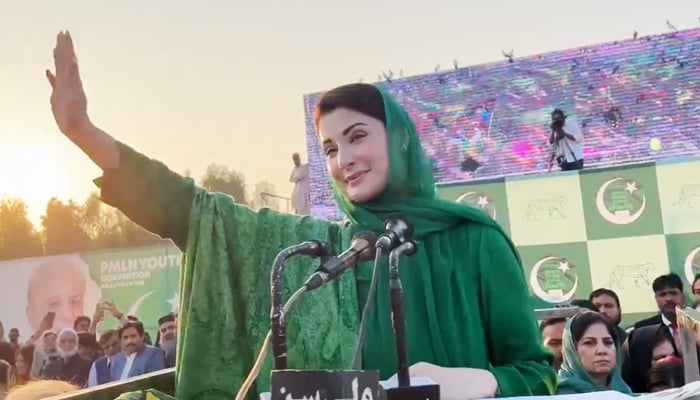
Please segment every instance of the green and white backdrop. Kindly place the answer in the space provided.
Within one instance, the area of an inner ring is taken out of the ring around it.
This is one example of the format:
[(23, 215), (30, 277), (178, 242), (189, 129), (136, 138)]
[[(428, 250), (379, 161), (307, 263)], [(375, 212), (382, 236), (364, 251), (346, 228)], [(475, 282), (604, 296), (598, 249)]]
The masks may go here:
[(627, 324), (656, 311), (656, 307), (651, 284), (655, 277), (672, 271), (678, 273), (687, 283), (685, 294), (689, 294), (689, 283), (700, 269), (700, 158), (577, 171), (560, 172), (530, 177), (517, 177), (471, 183), (439, 186), (439, 194), (445, 198), (471, 205), (488, 213), (510, 234), (520, 253), (533, 298), (538, 307), (564, 303), (576, 298), (586, 298), (593, 289), (604, 287), (612, 289), (620, 296), (623, 313), (623, 323)]

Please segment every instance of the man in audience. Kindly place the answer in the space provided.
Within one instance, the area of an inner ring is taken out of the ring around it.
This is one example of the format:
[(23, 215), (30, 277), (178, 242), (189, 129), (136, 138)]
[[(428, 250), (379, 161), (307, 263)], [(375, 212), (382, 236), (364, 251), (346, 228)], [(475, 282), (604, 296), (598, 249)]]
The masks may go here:
[(685, 303), (683, 292), (683, 283), (681, 277), (674, 273), (658, 276), (653, 282), (652, 287), (660, 313), (654, 316), (637, 322), (634, 326), (635, 329), (646, 326), (661, 324), (665, 325), (669, 330), (676, 341), (678, 340), (678, 332), (676, 324), (676, 315), (675, 311), (676, 307), (684, 307)]
[(540, 329), (542, 334), (544, 346), (550, 349), (554, 355), (553, 366), (558, 372), (563, 360), (562, 351), (562, 343), (563, 333), (567, 320), (561, 316), (557, 318), (551, 318), (543, 320), (540, 325)]
[(90, 332), (91, 323), (91, 319), (88, 316), (82, 315), (76, 318), (73, 324), (73, 328), (77, 333)]
[(60, 355), (57, 348), (57, 334), (51, 331), (46, 331), (40, 340), (36, 341), (34, 356), (34, 360), (32, 366), (31, 377), (34, 379), (42, 379), (47, 377), (46, 372), (46, 366), (59, 362)]
[(618, 325), (621, 323), (621, 308), (618, 295), (612, 290), (604, 288), (594, 290), (590, 295), (589, 299), (596, 307), (598, 311), (609, 323), (613, 325), (618, 336), (619, 342), (620, 344), (624, 343), (627, 337), (627, 332)]
[(15, 350), (13, 346), (8, 342), (5, 339), (4, 327), (1, 321), (0, 323), (0, 360), (6, 361), (9, 365), (14, 366), (15, 354)]
[(114, 358), (121, 350), (121, 341), (117, 330), (112, 329), (105, 332), (100, 336), (99, 343), (102, 348), (104, 356), (96, 360), (91, 367), (88, 379), (88, 387), (91, 387), (111, 382), (113, 379), (111, 373), (111, 366)]
[(148, 373), (164, 369), (164, 354), (163, 349), (145, 344), (145, 332), (142, 322), (128, 322), (119, 329), (119, 334), (122, 346), (122, 352), (116, 355), (111, 366), (111, 373), (114, 381), (118, 381)]
[(18, 351), (21, 346), (21, 345), (19, 341), (20, 334), (18, 328), (11, 328), (8, 335), (9, 339), (9, 343)]
[(159, 341), (158, 346), (165, 351), (165, 368), (175, 367), (177, 342), (177, 323), (175, 315), (171, 313), (159, 318), (158, 322), (159, 328)]
[(46, 370), (46, 374), (49, 379), (55, 379), (60, 380), (74, 384), (80, 387), (86, 386), (90, 368), (92, 364), (91, 360), (82, 357), (78, 352), (78, 335), (73, 329), (67, 328), (58, 333), (57, 340), (57, 346), (60, 357), (58, 362), (47, 365)]

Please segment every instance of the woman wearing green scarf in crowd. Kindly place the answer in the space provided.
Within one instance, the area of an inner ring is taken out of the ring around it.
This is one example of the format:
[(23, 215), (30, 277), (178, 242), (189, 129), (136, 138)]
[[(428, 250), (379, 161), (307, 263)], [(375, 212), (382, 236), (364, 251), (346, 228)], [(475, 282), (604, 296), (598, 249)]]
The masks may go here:
[(559, 372), (559, 379), (557, 394), (573, 394), (612, 390), (627, 394), (632, 393), (621, 374), (620, 346), (615, 330), (598, 312), (585, 311), (576, 315), (567, 322), (563, 335), (563, 362)]
[[(480, 211), (437, 198), (431, 168), (410, 118), (397, 102), (371, 85), (349, 85), (332, 90), (319, 101), (316, 123), (339, 206), (349, 219), (345, 225), (308, 217), (287, 215), (264, 209), (257, 212), (236, 203), (230, 196), (202, 191), (192, 182), (113, 139), (90, 122), (70, 35), (60, 33), (55, 51), (56, 75), (46, 72), (53, 89), (52, 108), (59, 128), (105, 172), (98, 183), (104, 201), (116, 207), (146, 229), (173, 240), (185, 253), (181, 271), (177, 376), (177, 399), (231, 399), (252, 365), (269, 326), (269, 266), (280, 249), (310, 239), (326, 240), (336, 254), (346, 247), (357, 230), (383, 231), (383, 219), (400, 212), (415, 226), (418, 254), (401, 262), (411, 374), (428, 377), (439, 383), (444, 399), (468, 399), (498, 396), (542, 395), (552, 393), (556, 382), (550, 355), (542, 346), (519, 257), (510, 240), (494, 221)], [(372, 265), (364, 262), (332, 284), (305, 297), (287, 318), (290, 367), (341, 369), (350, 367), (358, 330), (360, 312), (367, 298)], [(377, 297), (368, 321), (362, 368), (379, 371), (384, 380), (396, 372), (386, 267), (380, 269)], [(299, 287), (314, 269), (307, 260), (292, 260), (284, 272), (287, 293)], [(258, 392), (269, 390), (269, 359), (255, 386)]]

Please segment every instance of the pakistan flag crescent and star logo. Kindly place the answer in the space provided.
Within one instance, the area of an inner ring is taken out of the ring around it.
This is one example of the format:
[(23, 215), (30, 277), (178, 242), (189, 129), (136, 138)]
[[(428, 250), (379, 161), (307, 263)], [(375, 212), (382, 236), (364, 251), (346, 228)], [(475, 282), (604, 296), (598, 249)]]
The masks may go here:
[(456, 200), (457, 204), (458, 203), (466, 204), (470, 206), (481, 210), (488, 214), (492, 219), (496, 220), (496, 208), (493, 199), (487, 194), (479, 192), (468, 192), (459, 196)]
[(684, 273), (687, 280), (689, 284), (693, 284), (692, 283), (696, 274), (700, 273), (700, 246), (695, 246), (687, 255), (684, 260)]
[(531, 271), (529, 280), (530, 286), (533, 292), (537, 297), (546, 302), (555, 304), (568, 302), (574, 298), (579, 285), (579, 281), (578, 276), (574, 270), (574, 265), (569, 262), (566, 258), (557, 256), (548, 256), (538, 260), (534, 265)]
[(596, 207), (598, 212), (603, 219), (611, 224), (620, 225), (628, 225), (633, 223), (639, 219), (645, 211), (646, 205), (646, 197), (643, 189), (636, 180), (619, 177), (615, 177), (603, 183), (600, 187), (596, 195)]

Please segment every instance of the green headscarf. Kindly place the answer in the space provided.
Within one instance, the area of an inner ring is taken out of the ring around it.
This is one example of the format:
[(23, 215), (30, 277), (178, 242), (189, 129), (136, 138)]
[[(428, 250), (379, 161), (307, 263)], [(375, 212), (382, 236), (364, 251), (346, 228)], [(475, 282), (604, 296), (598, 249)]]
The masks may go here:
[[(449, 328), (438, 322), (448, 318), (459, 319), (459, 310), (448, 310), (434, 300), (448, 276), (453, 276), (453, 269), (460, 266), (467, 258), (463, 235), (458, 234), (436, 235), (438, 233), (453, 232), (455, 227), (468, 224), (476, 224), (494, 227), (505, 236), (514, 253), (518, 257), (515, 247), (496, 222), (486, 214), (472, 207), (441, 199), (437, 195), (431, 163), (422, 146), (414, 124), (408, 114), (397, 101), (381, 89), (377, 88), (382, 95), (385, 113), (389, 163), (390, 168), (387, 186), (378, 197), (369, 202), (358, 204), (351, 202), (340, 188), (334, 184), (334, 195), (338, 205), (352, 223), (355, 230), (383, 231), (385, 219), (398, 214), (405, 216), (413, 226), (418, 248), (416, 255), (401, 261), (401, 269), (411, 272), (401, 274), (405, 288), (419, 288), (425, 292), (419, 295), (425, 304), (406, 304), (406, 316), (413, 319), (414, 324), (427, 324), (430, 335), (414, 345), (412, 350), (426, 357), (434, 357), (433, 363), (449, 367), (447, 351), (431, 355), (427, 348), (447, 349), (451, 345), (443, 341), (439, 332)], [(380, 268), (376, 301), (366, 328), (368, 341), (363, 353), (363, 368), (380, 369), (381, 377), (386, 378), (396, 370), (395, 357), (386, 357), (386, 349), (395, 349), (390, 309), (390, 295), (388, 289), (388, 268)], [(372, 269), (370, 262), (356, 267), (358, 283), (358, 299), (363, 308), (369, 292), (367, 282), (371, 281)], [(426, 352), (416, 351), (415, 347), (426, 347)]]
[(422, 146), (414, 124), (408, 114), (396, 100), (384, 91), (378, 88), (384, 103), (390, 170), (387, 185), (379, 197), (367, 203), (357, 204), (352, 203), (338, 186), (334, 184), (334, 196), (339, 207), (350, 220), (359, 227), (378, 231), (383, 230), (384, 220), (392, 215), (401, 214), (408, 216), (414, 226), (416, 239), (420, 239), (433, 233), (445, 230), (466, 222), (473, 222), (494, 226), (498, 226), (488, 215), (474, 208), (438, 198), (431, 163)]
[(557, 390), (557, 394), (565, 394), (588, 393), (606, 390), (611, 390), (627, 394), (632, 393), (629, 387), (624, 381), (621, 374), (621, 366), (622, 360), (620, 354), (620, 346), (618, 338), (615, 337), (616, 347), (616, 365), (610, 376), (609, 383), (607, 388), (601, 388), (596, 385), (584, 368), (577, 350), (571, 330), (571, 325), (576, 317), (567, 320), (563, 336), (563, 362), (559, 372), (559, 381)]

